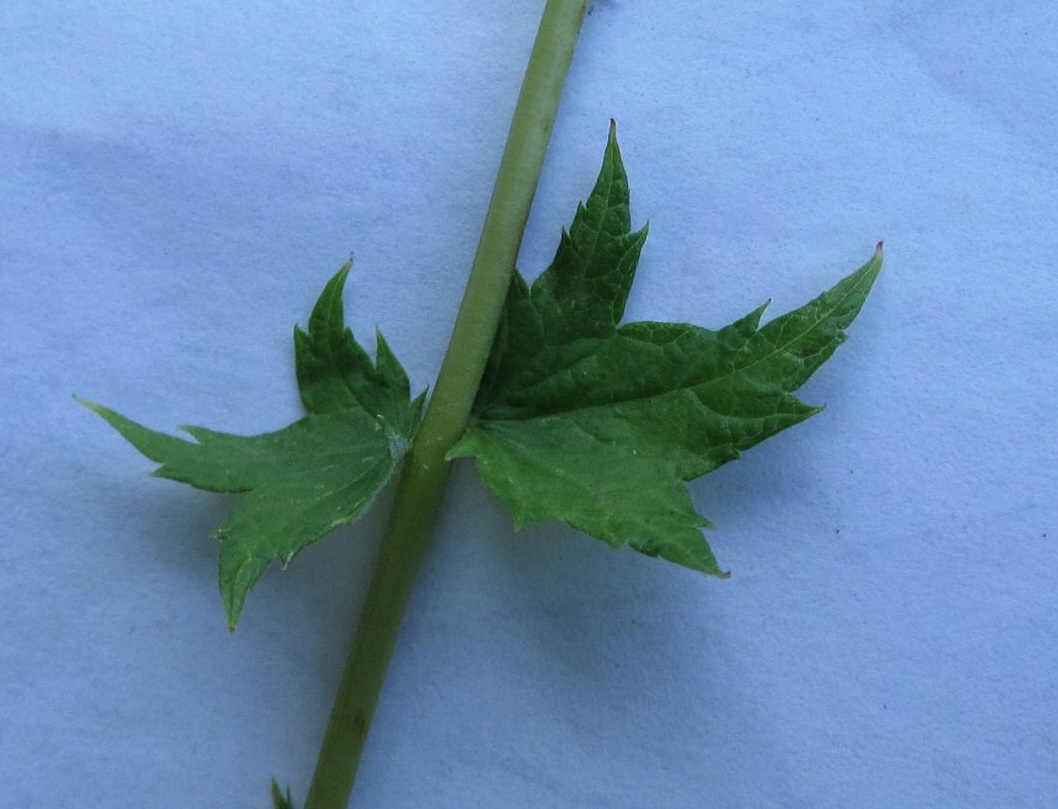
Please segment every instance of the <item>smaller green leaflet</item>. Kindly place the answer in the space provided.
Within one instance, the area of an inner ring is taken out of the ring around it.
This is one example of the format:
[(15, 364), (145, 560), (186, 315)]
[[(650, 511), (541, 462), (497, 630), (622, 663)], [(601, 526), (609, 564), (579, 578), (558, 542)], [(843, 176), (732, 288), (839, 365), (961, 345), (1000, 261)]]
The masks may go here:
[(719, 331), (678, 323), (636, 322), (619, 326), (647, 230), (631, 231), (628, 183), (612, 125), (602, 168), (593, 191), (563, 235), (553, 263), (531, 286), (516, 272), (470, 427), (448, 457), (473, 457), (484, 480), (512, 512), (517, 527), (537, 521), (560, 520), (615, 547), (625, 546), (710, 574), (724, 575), (700, 531), (711, 523), (695, 511), (685, 484), (740, 456), (740, 452), (819, 411), (793, 395), (845, 339), (844, 329), (855, 319), (882, 265), (881, 245), (867, 264), (806, 305), (760, 326), (764, 305)]
[(379, 333), (374, 363), (344, 325), (341, 295), (349, 269), (347, 264), (329, 281), (311, 314), (308, 331), (294, 330), (298, 385), (308, 415), (278, 432), (246, 437), (220, 433), (197, 427), (182, 428), (196, 440), (190, 441), (147, 429), (98, 404), (83, 402), (102, 416), (145, 456), (161, 465), (154, 474), (210, 491), (246, 493), (214, 536), (221, 540), (220, 587), (230, 628), (235, 628), (247, 594), (274, 559), (286, 566), (295, 554), (333, 529), (358, 517), (389, 479), (417, 429), (425, 394), (410, 402), (409, 379)]

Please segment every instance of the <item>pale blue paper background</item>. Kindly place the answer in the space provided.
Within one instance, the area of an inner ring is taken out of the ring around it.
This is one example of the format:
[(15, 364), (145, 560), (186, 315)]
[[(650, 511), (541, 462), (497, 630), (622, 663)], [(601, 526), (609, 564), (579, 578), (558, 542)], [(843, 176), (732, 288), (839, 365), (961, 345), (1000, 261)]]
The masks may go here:
[[(1039, 2), (599, 2), (584, 28), (520, 264), (535, 275), (595, 176), (610, 116), (618, 118), (637, 220), (652, 224), (628, 316), (723, 325), (771, 296), (775, 314), (806, 301), (887, 243), (887, 266), (848, 343), (804, 390), (828, 410), (692, 487), (696, 503), (719, 527), (709, 538), (732, 580), (716, 581), (546, 525), (511, 534), (510, 521), (466, 464), (457, 466), (374, 725), (353, 804), (359, 807), (1044, 807), (1058, 805), (1058, 490), (1055, 458), (1058, 214), (1058, 10)], [(272, 774), (303, 797), (389, 497), (360, 524), (313, 548), (253, 591), (237, 634), (225, 631), (210, 534), (230, 502), (147, 477), (152, 466), (69, 396), (93, 397), (159, 429), (190, 422), (247, 434), (277, 428), (299, 416), (289, 337), (336, 266), (356, 255), (347, 302), (362, 340), (379, 323), (419, 389), (432, 383), (460, 295), (542, 1), (280, 3), (5, 1), (0, 9), (0, 791), (7, 807), (264, 807)]]

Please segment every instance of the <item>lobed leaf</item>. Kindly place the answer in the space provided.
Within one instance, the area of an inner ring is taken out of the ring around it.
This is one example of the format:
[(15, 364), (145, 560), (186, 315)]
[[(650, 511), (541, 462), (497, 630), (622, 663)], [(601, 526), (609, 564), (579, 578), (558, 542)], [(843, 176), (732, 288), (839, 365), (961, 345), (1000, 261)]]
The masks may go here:
[(238, 436), (196, 427), (183, 428), (195, 440), (187, 440), (146, 428), (103, 406), (83, 400), (145, 456), (161, 465), (153, 474), (209, 491), (245, 494), (214, 535), (221, 541), (219, 581), (229, 625), (234, 630), (248, 593), (273, 560), (285, 566), (308, 545), (360, 515), (392, 475), (418, 423), (423, 396), (410, 403), (408, 378), (380, 336), (376, 363), (372, 363), (343, 322), (341, 295), (348, 264), (328, 283), (313, 312), (308, 332), (295, 332), (299, 384), (308, 415), (279, 431), (253, 436)]
[(627, 181), (612, 125), (603, 164), (593, 191), (562, 238), (555, 261), (531, 287), (516, 274), (470, 428), (448, 457), (473, 457), (484, 480), (513, 513), (517, 525), (557, 518), (614, 546), (624, 545), (707, 573), (723, 575), (700, 531), (710, 523), (694, 511), (684, 484), (739, 456), (742, 451), (819, 411), (793, 395), (845, 339), (844, 331), (859, 311), (882, 265), (881, 246), (865, 265), (807, 305), (760, 326), (764, 305), (719, 331), (678, 323), (637, 322), (618, 326), (647, 229), (631, 232)]

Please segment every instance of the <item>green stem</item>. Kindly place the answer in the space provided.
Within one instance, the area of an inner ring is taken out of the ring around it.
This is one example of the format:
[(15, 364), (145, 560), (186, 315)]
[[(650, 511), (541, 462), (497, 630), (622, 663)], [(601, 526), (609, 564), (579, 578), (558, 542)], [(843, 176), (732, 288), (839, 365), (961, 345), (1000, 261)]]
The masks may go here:
[(471, 272), (449, 344), (421, 428), (405, 460), (387, 530), (326, 731), (305, 809), (346, 809), (366, 736), (450, 468), (445, 456), (465, 430), (498, 325), (568, 70), (588, 0), (547, 0), (520, 93)]

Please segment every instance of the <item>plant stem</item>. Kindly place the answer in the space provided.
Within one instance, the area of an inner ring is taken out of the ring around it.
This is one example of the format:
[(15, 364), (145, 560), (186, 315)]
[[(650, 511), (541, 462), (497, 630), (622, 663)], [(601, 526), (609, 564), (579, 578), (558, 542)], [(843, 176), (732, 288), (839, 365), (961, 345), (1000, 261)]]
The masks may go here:
[(419, 432), (405, 460), (386, 533), (322, 745), (305, 809), (346, 809), (366, 736), (450, 468), (444, 456), (465, 430), (501, 314), (568, 70), (588, 0), (547, 0), (520, 93), (471, 272), (442, 366)]

